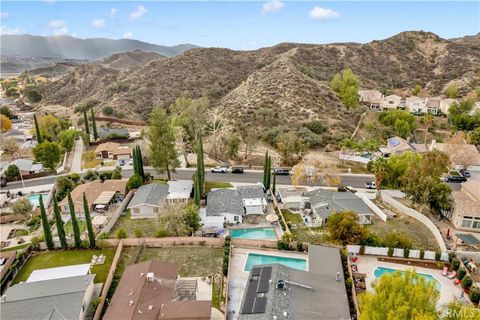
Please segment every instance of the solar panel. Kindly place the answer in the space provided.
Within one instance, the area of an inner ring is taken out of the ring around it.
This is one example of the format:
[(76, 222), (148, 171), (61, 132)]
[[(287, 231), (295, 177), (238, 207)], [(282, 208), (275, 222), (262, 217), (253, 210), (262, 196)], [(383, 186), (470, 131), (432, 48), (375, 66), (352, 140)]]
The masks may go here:
[(241, 311), (242, 314), (251, 314), (253, 310), (255, 299), (254, 295), (253, 297), (252, 295), (251, 297), (247, 295), (244, 300), (243, 303)]
[(254, 314), (259, 313), (264, 313), (266, 309), (267, 299), (266, 297), (257, 297), (254, 304), (252, 313)]
[(272, 268), (270, 267), (263, 267), (261, 271), (260, 279), (256, 293), (263, 293), (268, 292), (269, 288), (269, 283), (271, 276)]
[(262, 268), (261, 268), (256, 267), (252, 268), (251, 272), (251, 276), (260, 276), (261, 272), (261, 270)]

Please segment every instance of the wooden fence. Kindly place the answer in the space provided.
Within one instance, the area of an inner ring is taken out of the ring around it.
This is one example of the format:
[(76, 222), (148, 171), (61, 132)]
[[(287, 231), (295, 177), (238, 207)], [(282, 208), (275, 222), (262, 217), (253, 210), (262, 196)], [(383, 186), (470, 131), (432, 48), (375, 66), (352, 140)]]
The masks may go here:
[(217, 247), (223, 247), (224, 242), (224, 238), (194, 237), (167, 237), (163, 238), (129, 238), (118, 240), (120, 239), (108, 239), (102, 240), (105, 245), (110, 247), (118, 245), (121, 240), (124, 246), (140, 246), (144, 244), (147, 247), (159, 247), (186, 246), (194, 246)]
[(127, 125), (138, 126), (147, 126), (148, 124), (147, 122), (138, 120), (131, 120), (121, 119), (113, 117), (103, 116), (96, 116), (95, 119), (97, 121), (105, 121), (110, 122), (123, 124)]
[(54, 175), (56, 174), (56, 172), (52, 170), (48, 171), (46, 171), (30, 174), (22, 175), (22, 177), (18, 176), (12, 177), (6, 177), (6, 181), (8, 182), (21, 181), (23, 177), (23, 180), (27, 180), (36, 178)]

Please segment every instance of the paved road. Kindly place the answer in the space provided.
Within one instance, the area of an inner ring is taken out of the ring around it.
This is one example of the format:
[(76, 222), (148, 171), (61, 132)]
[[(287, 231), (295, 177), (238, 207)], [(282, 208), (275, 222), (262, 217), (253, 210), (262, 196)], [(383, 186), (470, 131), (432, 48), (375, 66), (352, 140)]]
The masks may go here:
[(73, 157), (72, 164), (70, 172), (78, 173), (82, 173), (81, 164), (83, 149), (83, 145), (84, 147), (83, 141), (80, 139), (75, 141), (75, 145)]
[[(246, 170), (243, 174), (221, 173), (216, 173), (206, 172), (206, 180), (217, 181), (224, 181), (242, 183), (252, 183), (261, 182), (263, 175), (262, 171), (251, 170)], [(358, 188), (363, 188), (366, 181), (373, 181), (374, 179), (372, 175), (352, 175), (341, 175), (341, 184)], [(28, 187), (54, 183), (56, 178), (55, 176), (50, 176), (29, 180), (25, 180), (25, 187)], [(177, 169), (177, 172), (172, 174), (174, 179), (192, 179), (192, 175), (194, 174), (194, 169)], [(279, 185), (290, 185), (291, 181), (290, 176), (277, 176), (276, 183)], [(21, 182), (10, 182), (4, 189), (8, 190), (13, 189), (22, 188)], [(127, 167), (122, 170), (122, 175), (124, 178), (128, 178), (133, 175), (133, 170), (131, 167)], [(157, 174), (154, 169), (145, 168), (145, 171), (150, 173), (156, 178), (166, 178), (166, 176)], [(322, 185), (317, 181), (312, 182), (303, 182), (302, 185), (317, 186)], [(460, 190), (460, 184), (456, 183), (448, 183), (453, 190)]]

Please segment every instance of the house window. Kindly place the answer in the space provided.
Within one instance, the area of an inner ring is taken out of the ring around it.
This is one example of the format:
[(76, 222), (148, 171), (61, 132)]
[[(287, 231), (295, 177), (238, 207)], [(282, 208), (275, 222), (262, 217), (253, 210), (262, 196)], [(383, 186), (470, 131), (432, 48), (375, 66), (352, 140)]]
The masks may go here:
[(461, 228), (471, 228), (472, 221), (468, 219), (463, 219), (462, 222), (461, 226), (463, 227)]
[(239, 221), (239, 216), (234, 216), (234, 221), (237, 222)]
[(154, 207), (153, 210), (154, 213), (158, 213), (158, 207)]
[(480, 231), (480, 217), (472, 218), (474, 217), (464, 216), (462, 220), (461, 227), (464, 228), (468, 228), (479, 229)]
[(138, 208), (134, 208), (133, 211), (135, 213), (140, 213), (140, 209)]

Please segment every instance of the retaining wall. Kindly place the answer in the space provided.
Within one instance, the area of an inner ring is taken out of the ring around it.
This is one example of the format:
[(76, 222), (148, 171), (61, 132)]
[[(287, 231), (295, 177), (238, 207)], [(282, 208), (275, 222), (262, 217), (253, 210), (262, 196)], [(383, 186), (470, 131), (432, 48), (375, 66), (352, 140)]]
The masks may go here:
[[(389, 248), (385, 247), (373, 247), (365, 246), (364, 249), (364, 255), (384, 256), (388, 256), (388, 252)], [(424, 256), (423, 260), (430, 260), (435, 261), (436, 252), (432, 251), (424, 251)], [(347, 252), (352, 253), (359, 254), (361, 246), (357, 245), (347, 245)], [(414, 259), (418, 259), (420, 256), (420, 250), (409, 250), (409, 254), (408, 258)], [(394, 248), (393, 257), (404, 257), (404, 249), (398, 248)], [(445, 251), (441, 252), (440, 259), (442, 261), (449, 261), (448, 253)]]
[(106, 239), (101, 241), (107, 246), (117, 246), (121, 240), (124, 246), (139, 246), (144, 243), (146, 247), (160, 247), (183, 246), (197, 246), (218, 247), (222, 247), (224, 243), (224, 238), (193, 237), (166, 237), (164, 238), (129, 238), (118, 240), (120, 239)]

